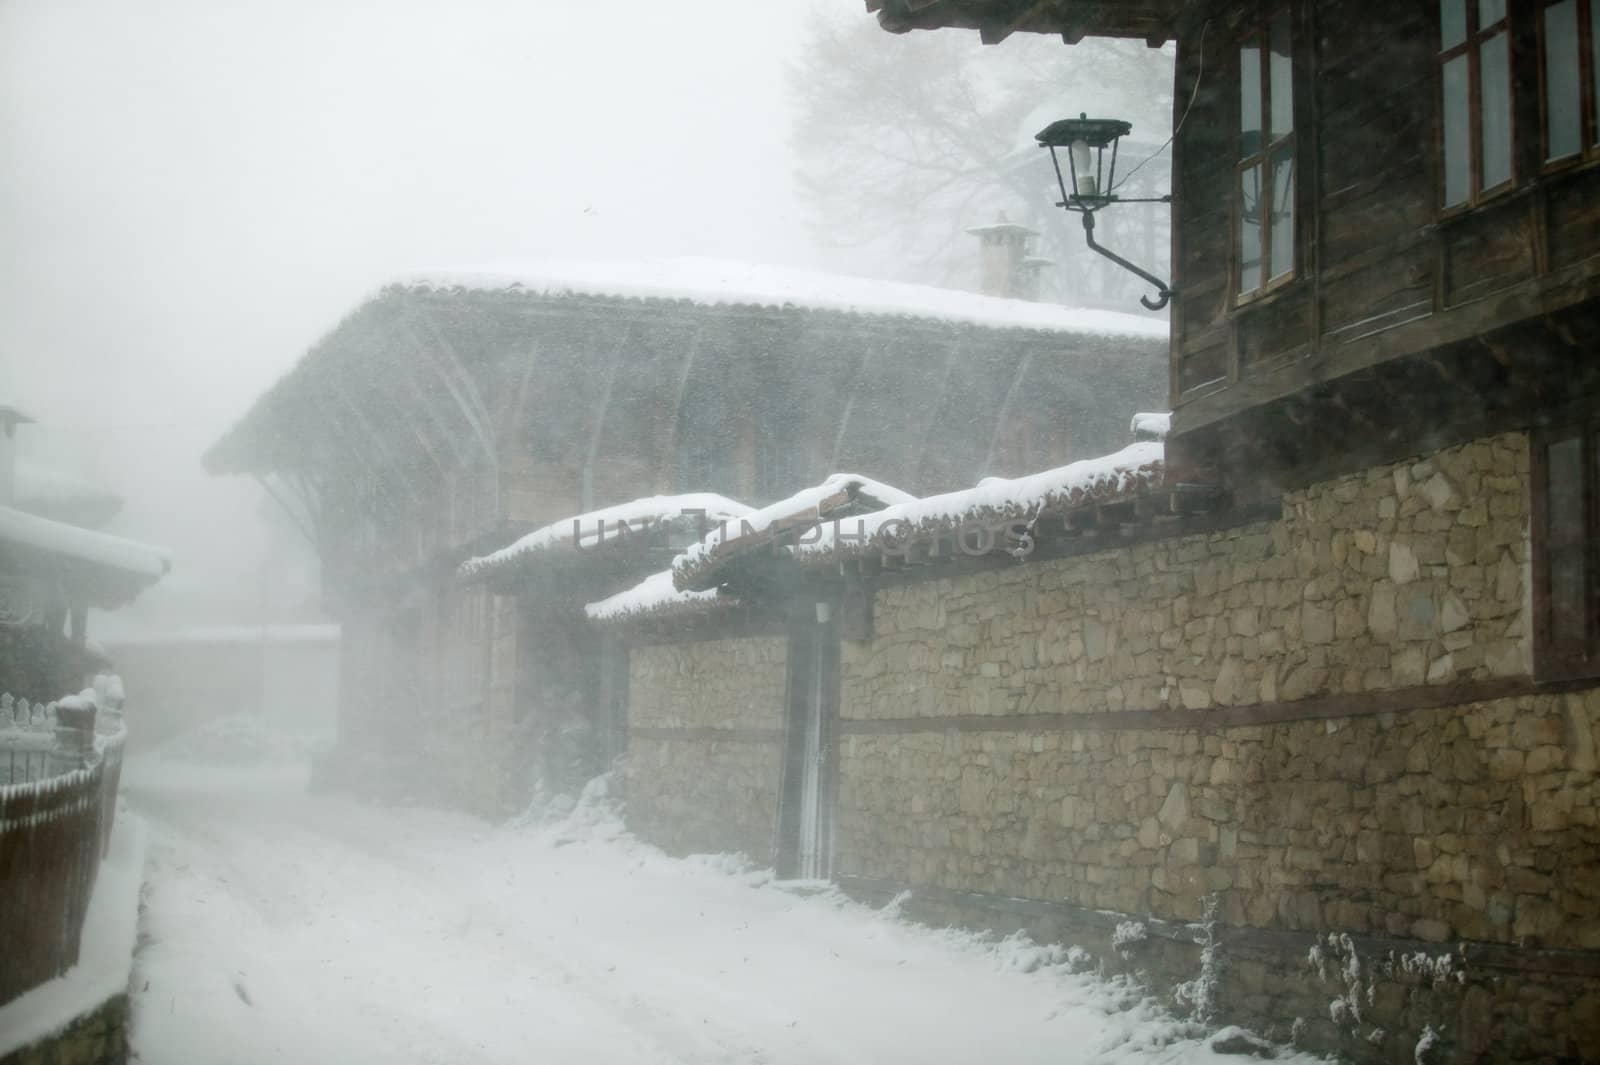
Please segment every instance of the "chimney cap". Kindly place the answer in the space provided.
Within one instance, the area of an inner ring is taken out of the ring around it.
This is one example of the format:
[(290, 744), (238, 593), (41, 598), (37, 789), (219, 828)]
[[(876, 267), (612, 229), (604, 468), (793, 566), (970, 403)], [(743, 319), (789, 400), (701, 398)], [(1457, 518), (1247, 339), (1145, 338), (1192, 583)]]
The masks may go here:
[(1018, 234), (1025, 237), (1038, 235), (1039, 231), (1009, 221), (1005, 211), (999, 211), (995, 223), (966, 228), (965, 233), (981, 236)]

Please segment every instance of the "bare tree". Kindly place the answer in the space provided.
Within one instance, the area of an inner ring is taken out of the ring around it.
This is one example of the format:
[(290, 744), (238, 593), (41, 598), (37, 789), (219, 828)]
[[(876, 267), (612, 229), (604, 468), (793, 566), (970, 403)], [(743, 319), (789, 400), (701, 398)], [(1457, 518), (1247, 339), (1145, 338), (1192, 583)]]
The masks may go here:
[[(969, 287), (975, 283), (976, 253), (965, 228), (990, 222), (1000, 213), (1042, 232), (1038, 251), (1058, 264), (1045, 278), (1044, 297), (1073, 303), (1122, 305), (1140, 291), (1139, 282), (1108, 265), (1092, 265), (1076, 221), (1052, 205), (1060, 198), (1047, 152), (1037, 146), (1032, 135), (1055, 119), (1084, 111), (1131, 119), (1137, 140), (1123, 146), (1122, 173), (1165, 142), (1171, 123), (1171, 54), (1134, 41), (1096, 41), (1069, 47), (1056, 38), (1022, 34), (987, 49), (974, 34), (938, 33), (885, 34), (870, 18), (844, 22), (817, 13), (808, 25), (801, 57), (789, 72), (798, 106), (794, 132), (798, 182), (815, 235), (848, 268), (934, 283)], [(1166, 269), (1168, 214), (1161, 206), (1128, 206), (1103, 215), (1100, 240), (1122, 240), (1131, 255), (1145, 254), (1156, 270)], [(1128, 190), (1165, 189), (1169, 165), (1164, 155), (1147, 163)]]

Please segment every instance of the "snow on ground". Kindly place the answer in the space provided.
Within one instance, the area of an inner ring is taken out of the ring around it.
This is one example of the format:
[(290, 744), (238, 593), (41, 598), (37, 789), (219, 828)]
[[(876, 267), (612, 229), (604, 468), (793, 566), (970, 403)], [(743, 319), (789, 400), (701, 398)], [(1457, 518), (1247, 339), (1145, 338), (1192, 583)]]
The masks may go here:
[(769, 875), (725, 856), (675, 860), (628, 836), (605, 806), (589, 802), (557, 824), (496, 828), (460, 815), (305, 793), (303, 772), (286, 770), (223, 771), (137, 758), (127, 768), (128, 797), (150, 823), (150, 859), (143, 936), (134, 976), (134, 1046), (140, 1060), (161, 1065), (404, 1062), (878, 1063), (1041, 1062), (1158, 1063), (1224, 1061), (1129, 986), (1070, 971), (1061, 952), (924, 928), (827, 893), (805, 895), (773, 885)]

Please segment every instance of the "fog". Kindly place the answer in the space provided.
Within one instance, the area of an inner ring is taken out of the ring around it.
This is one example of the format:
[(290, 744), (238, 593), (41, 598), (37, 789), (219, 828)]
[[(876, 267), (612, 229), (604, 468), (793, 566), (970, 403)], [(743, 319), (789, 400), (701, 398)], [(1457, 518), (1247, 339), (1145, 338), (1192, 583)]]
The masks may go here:
[(789, 114), (783, 70), (805, 11), (801, 5), (588, 3), (37, 2), (0, 3), (0, 236), (0, 390), (39, 421), (21, 431), (21, 454), (88, 476), (125, 496), (125, 510), (110, 530), (172, 548), (174, 572), (129, 609), (96, 621), (97, 629), (239, 619), (260, 601), (260, 560), (275, 548), (253, 483), (204, 476), (197, 457), (309, 344), (386, 277), (406, 268), (546, 258), (702, 254), (807, 265), (815, 258), (794, 202), (786, 144)]
[[(0, 381), (5, 397), (38, 420), (20, 435), (20, 454), (119, 491), (127, 503), (109, 530), (172, 548), (174, 572), (129, 608), (95, 620), (96, 635), (204, 622), (300, 617), (316, 609), (313, 558), (249, 481), (206, 478), (197, 458), (314, 340), (385, 279), (404, 269), (545, 259), (697, 255), (897, 276), (908, 264), (850, 245), (853, 233), (826, 233), (797, 203), (794, 170), (795, 81), (788, 77), (808, 17), (846, 27), (870, 20), (854, 0), (816, 6), (708, 0), (685, 6), (630, 0), (603, 6), (576, 1), (439, 3), (171, 1), (143, 3), (6, 1), (0, 7)], [(1019, 42), (989, 50), (965, 33), (956, 47), (999, 60)], [(867, 47), (898, 48), (902, 41), (879, 32)]]

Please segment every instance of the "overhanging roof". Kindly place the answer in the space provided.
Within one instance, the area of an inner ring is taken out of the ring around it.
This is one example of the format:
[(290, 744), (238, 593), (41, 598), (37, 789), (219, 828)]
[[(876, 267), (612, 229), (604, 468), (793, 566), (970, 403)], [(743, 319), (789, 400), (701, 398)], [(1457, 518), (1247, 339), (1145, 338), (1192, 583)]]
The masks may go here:
[(985, 43), (997, 43), (1016, 31), (1059, 34), (1069, 43), (1075, 43), (1087, 36), (1098, 36), (1142, 39), (1156, 47), (1175, 36), (1183, 0), (866, 0), (866, 9), (877, 14), (881, 26), (895, 34), (920, 29), (962, 28), (978, 30)]
[(132, 600), (139, 592), (161, 579), (170, 569), (170, 554), (164, 549), (47, 519), (9, 507), (0, 507), (0, 549), (32, 559), (45, 558), (60, 568), (62, 575), (92, 607), (113, 608)]

